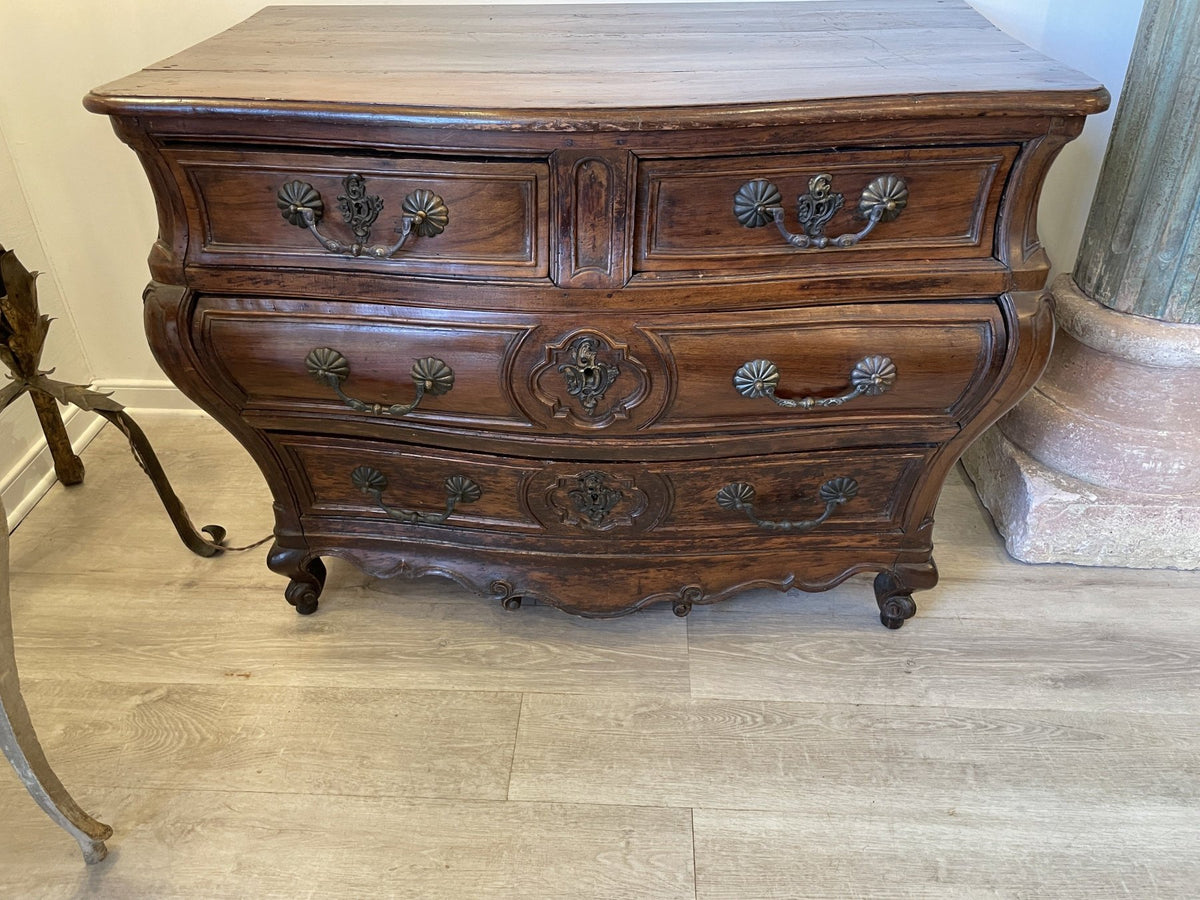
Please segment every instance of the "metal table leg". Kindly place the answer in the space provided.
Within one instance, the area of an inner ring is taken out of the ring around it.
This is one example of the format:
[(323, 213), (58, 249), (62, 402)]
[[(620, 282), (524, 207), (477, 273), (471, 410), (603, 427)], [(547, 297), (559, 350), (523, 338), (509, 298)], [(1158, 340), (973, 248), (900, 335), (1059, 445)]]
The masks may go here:
[(79, 843), (85, 862), (91, 864), (102, 861), (108, 853), (104, 840), (112, 836), (112, 829), (85, 813), (71, 797), (49, 765), (33, 728), (20, 688), (15, 658), (9, 587), (9, 542), (6, 511), (0, 503), (0, 747), (31, 795), (47, 814)]

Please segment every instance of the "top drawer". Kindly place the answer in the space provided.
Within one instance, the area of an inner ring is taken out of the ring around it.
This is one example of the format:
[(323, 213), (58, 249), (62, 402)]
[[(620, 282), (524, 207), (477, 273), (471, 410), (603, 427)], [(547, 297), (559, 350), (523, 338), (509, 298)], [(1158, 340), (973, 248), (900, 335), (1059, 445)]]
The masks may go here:
[[(321, 268), (440, 276), (534, 278), (547, 276), (548, 164), (535, 161), (515, 162), (364, 157), (293, 153), (183, 150), (174, 155), (196, 200), (190, 211), (192, 234), (200, 239), (189, 248), (189, 261), (211, 264)], [(317, 235), (304, 225), (305, 209), (309, 210)], [(387, 252), (401, 240), (406, 223), (412, 231), (400, 247)], [(325, 247), (318, 235), (341, 246)]]
[[(639, 229), (635, 262), (637, 272), (716, 276), (734, 273), (794, 273), (861, 264), (874, 266), (893, 261), (991, 257), (995, 219), (1006, 176), (1016, 155), (1017, 146), (998, 146), (816, 153), (679, 160), (642, 160), (638, 177)], [(892, 206), (868, 232), (850, 246), (836, 246), (838, 237), (862, 233), (872, 222), (860, 202), (868, 209), (878, 201)], [(804, 248), (791, 245), (774, 222), (774, 208), (782, 209), (783, 226), (802, 243), (816, 237)], [(829, 241), (824, 248), (814, 246), (822, 235)]]

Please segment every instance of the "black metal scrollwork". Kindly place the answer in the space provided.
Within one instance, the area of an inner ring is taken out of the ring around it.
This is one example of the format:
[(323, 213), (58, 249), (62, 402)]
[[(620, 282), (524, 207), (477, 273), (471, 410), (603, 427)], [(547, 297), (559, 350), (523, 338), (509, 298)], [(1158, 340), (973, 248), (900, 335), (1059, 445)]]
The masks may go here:
[(365, 244), (369, 239), (372, 228), (383, 208), (384, 203), (382, 197), (367, 193), (365, 179), (357, 175), (349, 175), (343, 181), (345, 193), (338, 196), (338, 205), (344, 220), (354, 234), (359, 244)]
[(482, 490), (477, 483), (463, 475), (452, 475), (445, 479), (446, 503), (444, 511), (434, 513), (390, 507), (383, 502), (382, 492), (387, 489), (387, 479), (380, 471), (368, 466), (359, 466), (351, 472), (351, 482), (361, 492), (374, 498), (375, 502), (392, 518), (408, 524), (440, 524), (448, 518), (459, 504), (472, 504), (481, 498)]
[(448, 208), (440, 196), (426, 189), (419, 189), (408, 194), (402, 202), (402, 216), (396, 227), (399, 238), (394, 244), (369, 245), (371, 231), (384, 206), (383, 197), (367, 193), (365, 178), (352, 173), (343, 179), (344, 193), (338, 196), (339, 209), (346, 224), (355, 236), (354, 242), (346, 243), (322, 234), (317, 226), (324, 214), (325, 206), (320, 193), (309, 183), (297, 180), (284, 183), (277, 192), (277, 205), (285, 221), (294, 226), (308, 229), (328, 252), (355, 257), (388, 258), (401, 249), (413, 235), (432, 237), (442, 234), (449, 222)]
[(854, 479), (843, 475), (827, 481), (820, 486), (818, 496), (826, 505), (822, 514), (813, 520), (796, 521), (784, 520), (776, 521), (759, 518), (754, 510), (753, 503), (757, 492), (751, 484), (744, 482), (731, 483), (720, 489), (715, 498), (718, 505), (727, 510), (743, 512), (752, 522), (764, 530), (794, 532), (803, 532), (811, 530), (824, 523), (836, 508), (854, 498), (858, 492), (858, 482)]
[(365, 402), (349, 396), (342, 391), (342, 384), (350, 375), (349, 361), (339, 352), (331, 348), (321, 347), (310, 351), (305, 360), (306, 368), (315, 380), (332, 388), (345, 405), (356, 411), (389, 416), (402, 416), (416, 409), (426, 395), (439, 396), (448, 393), (454, 386), (454, 372), (443, 360), (432, 357), (421, 358), (414, 361), (410, 370), (410, 375), (416, 389), (416, 395), (410, 403), (385, 406), (381, 404)]
[(781, 377), (778, 367), (769, 360), (754, 360), (745, 363), (736, 370), (733, 377), (734, 388), (743, 396), (752, 399), (767, 397), (781, 407), (807, 409), (834, 407), (839, 406), (859, 396), (877, 396), (889, 390), (896, 381), (897, 371), (891, 359), (885, 356), (870, 356), (857, 361), (850, 374), (850, 388), (845, 393), (828, 398), (808, 397), (792, 399), (778, 397), (775, 392)]
[(787, 229), (781, 193), (772, 182), (758, 178), (741, 186), (734, 196), (733, 212), (739, 223), (746, 228), (758, 228), (773, 222), (789, 245), (801, 249), (819, 249), (851, 247), (860, 242), (880, 223), (895, 220), (908, 204), (908, 187), (904, 179), (894, 175), (879, 176), (870, 182), (859, 197), (857, 216), (867, 221), (860, 231), (829, 238), (825, 233), (826, 226), (844, 205), (844, 194), (832, 190), (832, 176), (822, 173), (810, 179), (808, 192), (797, 198), (797, 218), (801, 231), (795, 234)]
[(623, 492), (609, 485), (605, 474), (600, 472), (587, 472), (578, 476), (576, 487), (567, 491), (567, 495), (576, 511), (586, 518), (593, 527), (601, 526), (612, 510), (625, 496)]

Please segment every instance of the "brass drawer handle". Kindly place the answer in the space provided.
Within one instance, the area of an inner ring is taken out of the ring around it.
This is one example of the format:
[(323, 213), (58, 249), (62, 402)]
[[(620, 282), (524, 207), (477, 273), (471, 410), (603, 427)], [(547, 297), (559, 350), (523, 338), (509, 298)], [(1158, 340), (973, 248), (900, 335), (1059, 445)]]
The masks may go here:
[(819, 489), (819, 498), (826, 504), (824, 512), (815, 519), (803, 521), (775, 521), (760, 519), (754, 512), (753, 504), (756, 494), (755, 488), (749, 483), (737, 482), (726, 485), (716, 494), (716, 501), (723, 509), (744, 512), (751, 522), (764, 529), (774, 531), (803, 532), (812, 530), (826, 521), (836, 507), (845, 503), (858, 494), (858, 483), (854, 478), (839, 476), (824, 482)]
[(371, 230), (384, 205), (383, 199), (378, 195), (367, 194), (365, 180), (360, 175), (350, 174), (342, 181), (346, 192), (338, 197), (338, 203), (343, 219), (353, 232), (356, 240), (350, 244), (322, 235), (316, 226), (324, 214), (324, 202), (319, 192), (309, 183), (297, 180), (288, 182), (281, 186), (277, 194), (277, 204), (283, 217), (289, 224), (309, 230), (328, 252), (355, 257), (365, 256), (384, 260), (401, 249), (413, 234), (424, 237), (433, 237), (442, 233), (448, 224), (449, 214), (443, 199), (432, 191), (421, 189), (409, 193), (402, 202), (403, 214), (395, 229), (400, 238), (393, 244), (369, 245)]
[(797, 219), (801, 228), (801, 233), (792, 233), (786, 228), (781, 192), (772, 182), (761, 179), (751, 181), (741, 186), (735, 195), (733, 208), (735, 217), (743, 227), (756, 228), (774, 222), (781, 234), (791, 246), (801, 249), (844, 248), (854, 246), (869, 234), (879, 223), (892, 221), (900, 215), (908, 201), (908, 186), (902, 178), (892, 175), (879, 176), (870, 182), (860, 196), (856, 215), (867, 221), (862, 230), (830, 238), (825, 235), (824, 228), (844, 204), (844, 194), (832, 191), (832, 177), (827, 174), (818, 174), (810, 180), (808, 193), (799, 196), (797, 203)]
[(462, 475), (453, 475), (445, 478), (446, 503), (444, 511), (435, 513), (390, 507), (383, 502), (382, 493), (387, 487), (387, 479), (380, 471), (368, 466), (359, 466), (353, 470), (350, 477), (354, 486), (364, 494), (373, 497), (376, 503), (392, 518), (408, 524), (440, 524), (448, 518), (459, 504), (472, 504), (481, 498), (482, 490), (476, 482)]
[(827, 398), (807, 397), (796, 399), (778, 398), (775, 392), (781, 377), (778, 368), (769, 360), (755, 360), (744, 363), (733, 375), (733, 385), (742, 396), (752, 399), (767, 396), (781, 407), (807, 409), (839, 406), (859, 396), (877, 396), (889, 390), (897, 379), (897, 369), (888, 356), (869, 356), (858, 361), (850, 373), (850, 389), (841, 395)]
[(345, 405), (357, 411), (376, 415), (401, 416), (413, 411), (427, 394), (437, 396), (448, 393), (454, 385), (454, 372), (443, 360), (432, 357), (419, 358), (413, 362), (410, 373), (417, 392), (411, 403), (388, 406), (361, 401), (344, 393), (341, 386), (350, 374), (349, 363), (341, 353), (331, 348), (319, 347), (310, 351), (305, 359), (306, 367), (315, 380), (332, 388)]

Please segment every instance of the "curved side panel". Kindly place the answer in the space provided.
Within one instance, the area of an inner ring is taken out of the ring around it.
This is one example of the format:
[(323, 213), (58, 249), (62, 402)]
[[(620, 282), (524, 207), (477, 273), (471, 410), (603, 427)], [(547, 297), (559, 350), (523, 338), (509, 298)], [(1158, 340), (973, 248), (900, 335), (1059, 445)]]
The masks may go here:
[(1021, 292), (1002, 295), (999, 300), (1007, 331), (1004, 368), (995, 383), (996, 387), (974, 418), (967, 422), (959, 435), (947, 443), (933, 456), (913, 494), (905, 519), (910, 534), (916, 529), (926, 532), (926, 541), (933, 524), (933, 511), (949, 471), (971, 444), (1015, 405), (1033, 386), (1046, 368), (1054, 343), (1053, 299), (1049, 292)]
[(237, 409), (204, 374), (205, 366), (197, 356), (191, 340), (191, 318), (197, 294), (185, 288), (152, 280), (144, 292), (144, 323), (150, 347), (160, 367), (181, 391), (227, 429), (250, 454), (264, 475), (273, 496), (277, 543), (291, 547), (304, 548), (297, 512), (297, 501), (290, 491), (281, 460), (261, 434), (247, 424)]
[(152, 279), (163, 284), (184, 282), (183, 262), (186, 257), (189, 233), (186, 206), (169, 166), (158, 146), (146, 133), (136, 119), (112, 118), (112, 125), (117, 136), (134, 150), (149, 180), (154, 197), (158, 216), (158, 236), (148, 258), (148, 265)]
[(1050, 261), (1038, 235), (1037, 226), (1038, 205), (1047, 171), (1065, 145), (1079, 135), (1084, 125), (1083, 117), (1054, 118), (1047, 133), (1026, 143), (1012, 169), (1000, 206), (996, 229), (996, 254), (1011, 269), (1013, 290), (1024, 291), (1040, 291), (1044, 287), (1050, 266)]

